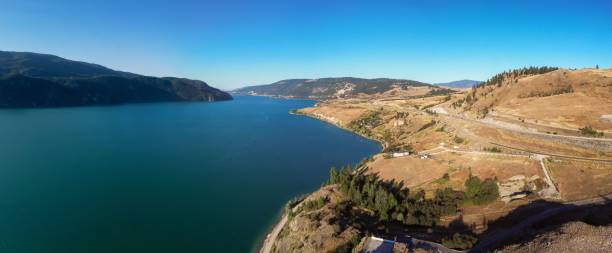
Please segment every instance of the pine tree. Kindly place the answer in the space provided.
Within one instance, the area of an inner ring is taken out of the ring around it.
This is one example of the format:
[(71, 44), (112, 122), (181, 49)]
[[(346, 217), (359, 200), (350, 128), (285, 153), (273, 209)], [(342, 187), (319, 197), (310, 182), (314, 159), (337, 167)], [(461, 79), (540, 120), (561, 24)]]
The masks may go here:
[(338, 180), (338, 172), (337, 172), (335, 167), (331, 167), (330, 172), (330, 184), (334, 184), (339, 183)]

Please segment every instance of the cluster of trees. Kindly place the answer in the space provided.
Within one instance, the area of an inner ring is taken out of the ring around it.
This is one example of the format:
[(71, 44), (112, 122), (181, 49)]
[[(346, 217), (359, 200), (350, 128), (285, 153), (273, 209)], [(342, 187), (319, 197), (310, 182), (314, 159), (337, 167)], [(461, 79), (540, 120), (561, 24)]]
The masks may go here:
[(445, 215), (456, 214), (458, 206), (462, 199), (463, 193), (454, 191), (450, 188), (438, 190), (433, 198), (426, 199), (424, 191), (412, 192), (399, 183), (382, 181), (375, 175), (362, 173), (354, 170), (350, 167), (343, 167), (339, 172), (332, 168), (330, 172), (330, 179), (329, 183), (335, 184), (339, 184), (341, 190), (346, 196), (352, 204), (373, 211), (377, 219), (382, 222), (389, 221), (396, 221), (408, 225), (415, 225), (432, 226), (436, 224), (441, 216)]
[(571, 85), (567, 85), (569, 86), (560, 87), (547, 91), (532, 91), (525, 95), (520, 95), (519, 98), (540, 97), (546, 97), (550, 96), (563, 94), (568, 93), (573, 93), (574, 91), (573, 87)]
[(437, 96), (442, 95), (452, 94), (456, 92), (450, 89), (442, 88), (438, 88), (440, 89), (434, 89), (430, 90), (426, 95), (425, 93), (425, 97)]
[(390, 143), (388, 147), (385, 150), (385, 152), (408, 152), (413, 153), (414, 151), (413, 147), (409, 144), (391, 143)]
[(472, 105), (473, 104), (477, 101), (476, 91), (474, 88), (471, 93), (470, 93), (465, 97), (465, 101), (468, 105)]
[[(339, 171), (334, 168), (330, 170), (329, 184), (337, 184), (348, 201), (341, 202), (341, 210), (356, 208), (370, 210), (378, 222), (387, 222), (400, 223), (405, 225), (434, 226), (438, 223), (441, 216), (457, 214), (459, 204), (485, 204), (495, 201), (499, 196), (497, 184), (494, 179), (481, 180), (477, 177), (470, 175), (465, 184), (466, 192), (457, 191), (447, 188), (437, 190), (433, 198), (425, 198), (425, 191), (412, 192), (400, 183), (380, 180), (376, 175), (366, 174), (349, 166), (343, 167)], [(477, 242), (477, 238), (471, 234), (456, 234), (449, 237), (442, 239), (442, 244), (449, 248), (460, 249), (470, 249)], [(339, 249), (344, 249), (350, 246), (354, 248), (355, 242), (352, 242)], [(306, 205), (315, 207), (321, 203), (312, 203)], [(450, 180), (448, 173), (441, 179)], [(319, 201), (324, 204), (326, 200)]]
[[(480, 88), (482, 88), (495, 85), (495, 86), (500, 87), (504, 81), (508, 78), (518, 80), (517, 78), (523, 76), (542, 74), (553, 71), (559, 69), (556, 67), (550, 67), (546, 66), (542, 67), (535, 67), (525, 67), (523, 68), (505, 71), (501, 73), (495, 75), (486, 81), (472, 86), (472, 91), (466, 96), (465, 100), (456, 101), (451, 105), (455, 108), (461, 106), (465, 103), (469, 106), (473, 105), (478, 100), (477, 91)], [(560, 92), (564, 93), (573, 92), (573, 90), (563, 89), (556, 92)], [(492, 88), (487, 90), (484, 90), (482, 94), (485, 96), (494, 89)], [(488, 112), (488, 107), (480, 112), (485, 116)]]
[(487, 204), (492, 202), (496, 200), (499, 196), (499, 190), (497, 184), (494, 179), (489, 179), (481, 180), (477, 177), (470, 175), (465, 184), (466, 190), (465, 194), (464, 203), (470, 203), (479, 205), (483, 204)]
[[(466, 98), (462, 98), (460, 99), (455, 101), (450, 105), (454, 108), (461, 107), (466, 100)], [(472, 94), (468, 95), (469, 96)]]
[(486, 81), (477, 85), (473, 86), (473, 89), (479, 88), (491, 85), (500, 85), (508, 77), (517, 77), (529, 75), (533, 75), (542, 74), (557, 70), (557, 67), (550, 67), (546, 66), (542, 67), (536, 67), (532, 66), (528, 67), (506, 71), (495, 75)]
[(320, 198), (302, 203), (298, 209), (297, 213), (301, 212), (302, 211), (308, 211), (315, 210), (320, 208), (327, 203), (328, 199), (325, 197), (320, 197)]
[(406, 118), (409, 114), (408, 112), (396, 112), (396, 114), (395, 118), (398, 119), (402, 119)]
[(352, 122), (350, 126), (350, 128), (356, 132), (364, 135), (369, 136), (371, 135), (371, 130), (376, 127), (382, 124), (381, 113), (381, 111), (374, 111), (366, 116), (358, 119)]

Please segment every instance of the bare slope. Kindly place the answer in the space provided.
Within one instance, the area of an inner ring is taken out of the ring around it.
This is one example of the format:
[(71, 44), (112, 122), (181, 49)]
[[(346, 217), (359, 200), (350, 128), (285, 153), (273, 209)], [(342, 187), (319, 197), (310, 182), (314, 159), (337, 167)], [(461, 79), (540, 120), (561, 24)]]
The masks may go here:
[(480, 86), (470, 92), (463, 103), (459, 102), (463, 111), (479, 117), (487, 117), (512, 123), (525, 123), (575, 130), (588, 126), (600, 131), (612, 131), (612, 120), (610, 119), (612, 111), (612, 69), (586, 69), (574, 70), (560, 69), (546, 73), (535, 75), (515, 75), (509, 74), (505, 75), (502, 81)]

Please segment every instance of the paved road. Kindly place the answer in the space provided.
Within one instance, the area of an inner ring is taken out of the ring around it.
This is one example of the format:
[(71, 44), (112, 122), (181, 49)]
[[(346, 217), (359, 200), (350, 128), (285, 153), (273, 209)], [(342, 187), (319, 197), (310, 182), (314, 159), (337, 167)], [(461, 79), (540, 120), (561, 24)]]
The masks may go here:
[(475, 123), (483, 125), (492, 126), (492, 127), (505, 129), (511, 131), (523, 133), (528, 134), (544, 136), (548, 137), (561, 138), (576, 139), (597, 141), (608, 142), (612, 143), (612, 138), (599, 138), (579, 136), (563, 135), (557, 135), (544, 133), (533, 131), (526, 130), (507, 126), (502, 124), (498, 124), (491, 122), (463, 117), (458, 115), (450, 114), (444, 111), (438, 111), (436, 112), (440, 115)]
[(497, 143), (492, 142), (488, 142), (491, 144), (502, 147), (506, 148), (520, 151), (525, 152), (536, 155), (540, 155), (557, 157), (562, 158), (576, 160), (596, 161), (597, 162), (612, 162), (612, 160), (602, 159), (591, 158), (585, 157), (580, 157), (564, 155), (548, 153), (544, 152), (534, 151), (518, 148), (513, 147)]

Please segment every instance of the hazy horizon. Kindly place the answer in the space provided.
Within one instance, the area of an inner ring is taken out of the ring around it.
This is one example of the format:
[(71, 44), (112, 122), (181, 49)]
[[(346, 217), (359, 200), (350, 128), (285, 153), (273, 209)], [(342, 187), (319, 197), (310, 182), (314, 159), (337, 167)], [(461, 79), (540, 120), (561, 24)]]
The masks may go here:
[(494, 74), (509, 69), (527, 66), (556, 66), (565, 68), (612, 67), (612, 51), (608, 50), (608, 44), (612, 39), (612, 15), (612, 1), (537, 1), (507, 1), (501, 2), (473, 1), (458, 3), (451, 1), (389, 1), (372, 3), (336, 1), (332, 3), (325, 1), (260, 1), (256, 2), (237, 0), (220, 2), (156, 1), (143, 5), (137, 2), (110, 1), (93, 3), (65, 0), (49, 2), (3, 0), (0, 14), (0, 51), (22, 51), (51, 54), (72, 60), (94, 63), (118, 70), (153, 76), (174, 76), (202, 80), (217, 88), (228, 90), (249, 85), (272, 83), (283, 79), (336, 77), (385, 78), (409, 79), (429, 83), (441, 83), (464, 79), (485, 80)]

